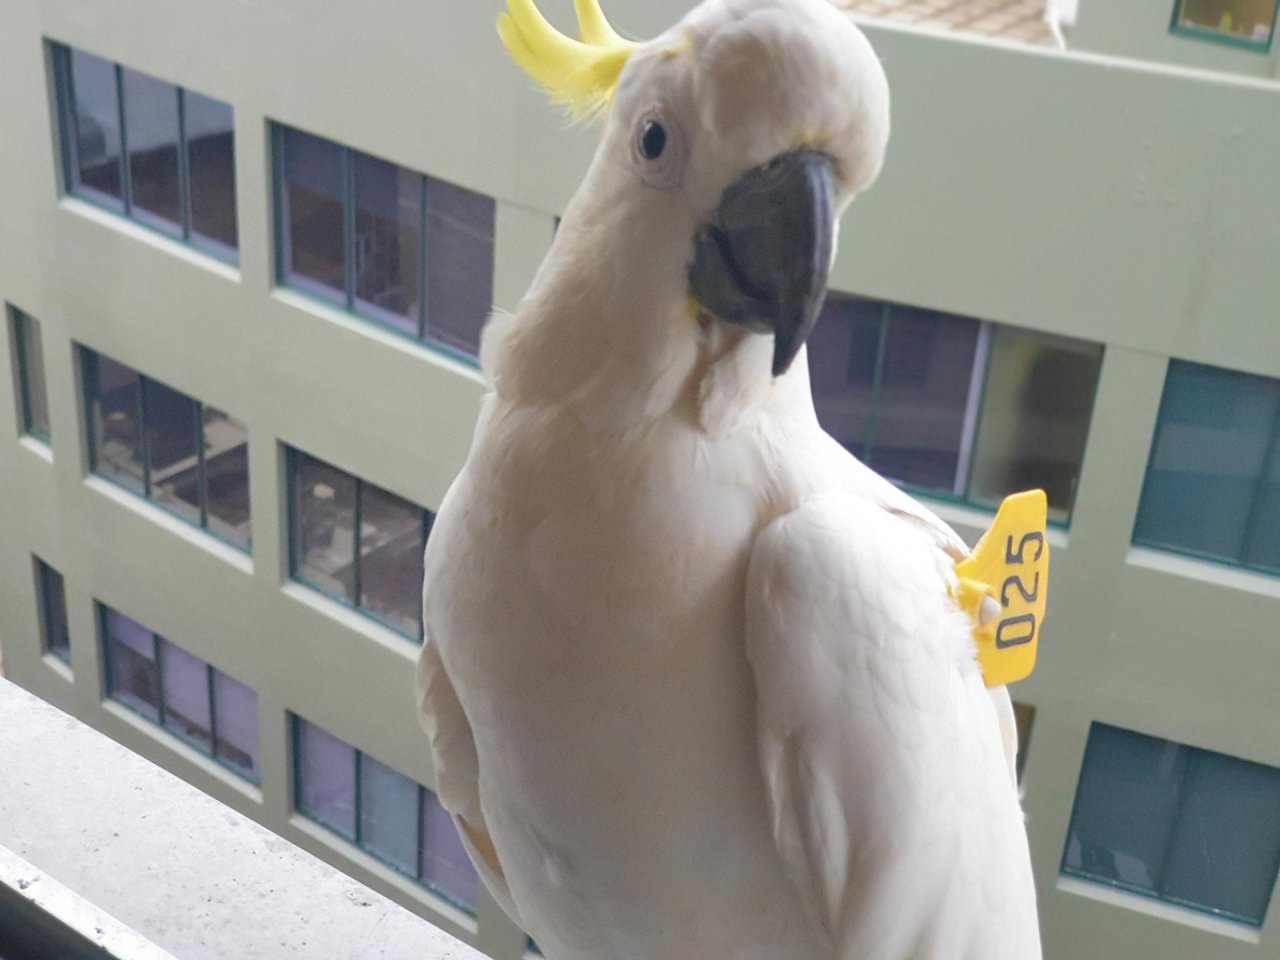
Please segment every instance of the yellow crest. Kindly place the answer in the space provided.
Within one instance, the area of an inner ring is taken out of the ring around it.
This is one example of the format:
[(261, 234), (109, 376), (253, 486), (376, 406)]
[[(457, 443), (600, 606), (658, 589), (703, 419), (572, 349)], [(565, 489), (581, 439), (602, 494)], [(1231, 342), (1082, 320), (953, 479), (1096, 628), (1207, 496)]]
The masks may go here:
[(498, 18), (498, 30), (505, 47), (516, 63), (577, 118), (605, 109), (611, 99), (623, 67), (639, 45), (620, 37), (608, 23), (597, 0), (574, 0), (581, 40), (575, 40), (562, 34), (543, 17), (532, 0), (508, 0), (508, 11)]

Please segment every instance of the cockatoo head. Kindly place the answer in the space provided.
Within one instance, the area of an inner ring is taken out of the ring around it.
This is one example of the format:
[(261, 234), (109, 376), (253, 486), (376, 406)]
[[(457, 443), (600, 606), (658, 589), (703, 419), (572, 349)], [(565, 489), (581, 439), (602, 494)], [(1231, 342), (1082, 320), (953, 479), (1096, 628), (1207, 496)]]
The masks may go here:
[[(882, 164), (889, 130), (888, 88), (880, 63), (860, 29), (830, 0), (705, 0), (667, 33), (642, 45), (623, 40), (608, 26), (596, 0), (575, 0), (582, 40), (566, 38), (543, 19), (530, 0), (512, 0), (498, 27), (514, 59), (576, 114), (605, 113), (607, 126), (595, 161), (562, 226), (623, 239), (612, 248), (616, 270), (635, 272), (635, 291), (653, 313), (759, 333), (773, 336), (772, 375), (784, 374), (802, 346), (821, 308), (836, 241), (838, 216), (854, 196), (872, 184)], [(612, 283), (626, 288), (629, 278), (620, 275)]]

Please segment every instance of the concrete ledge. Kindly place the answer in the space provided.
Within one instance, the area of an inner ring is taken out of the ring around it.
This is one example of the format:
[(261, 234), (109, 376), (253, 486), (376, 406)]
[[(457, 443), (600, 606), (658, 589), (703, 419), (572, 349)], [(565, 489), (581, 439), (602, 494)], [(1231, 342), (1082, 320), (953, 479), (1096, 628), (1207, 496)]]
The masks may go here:
[(334, 957), (367, 960), (482, 960), (483, 955), (144, 759), (6, 681), (0, 679), (0, 843), (44, 877), (54, 880), (160, 949), (185, 960), (329, 960)]

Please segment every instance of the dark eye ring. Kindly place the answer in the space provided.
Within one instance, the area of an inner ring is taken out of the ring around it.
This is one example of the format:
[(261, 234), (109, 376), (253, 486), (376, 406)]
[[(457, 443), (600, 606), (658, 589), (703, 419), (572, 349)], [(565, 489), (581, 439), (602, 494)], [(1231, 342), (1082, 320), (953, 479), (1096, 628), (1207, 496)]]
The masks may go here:
[(648, 160), (657, 160), (665, 150), (667, 139), (667, 134), (665, 129), (658, 121), (650, 120), (643, 125), (640, 141), (641, 154)]

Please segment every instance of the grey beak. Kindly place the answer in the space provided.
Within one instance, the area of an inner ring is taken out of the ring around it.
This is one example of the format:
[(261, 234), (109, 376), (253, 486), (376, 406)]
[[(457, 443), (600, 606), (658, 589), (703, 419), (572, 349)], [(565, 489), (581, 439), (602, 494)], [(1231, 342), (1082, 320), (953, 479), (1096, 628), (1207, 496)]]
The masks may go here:
[(828, 155), (807, 149), (780, 155), (767, 164), (749, 171), (725, 190), (717, 208), (696, 233), (694, 258), (689, 270), (690, 291), (702, 307), (724, 321), (774, 336), (773, 376), (785, 373), (813, 328), (824, 300), (834, 240), (834, 162)]

